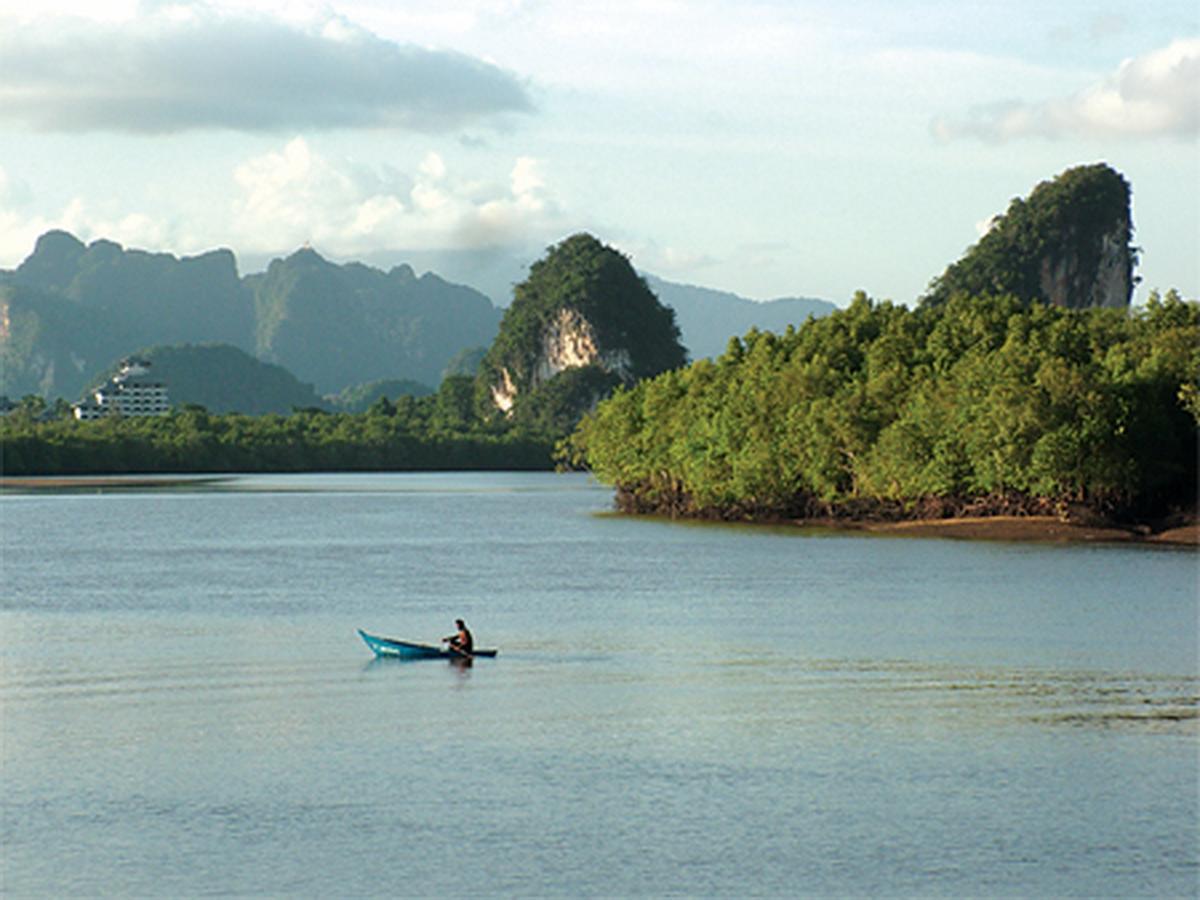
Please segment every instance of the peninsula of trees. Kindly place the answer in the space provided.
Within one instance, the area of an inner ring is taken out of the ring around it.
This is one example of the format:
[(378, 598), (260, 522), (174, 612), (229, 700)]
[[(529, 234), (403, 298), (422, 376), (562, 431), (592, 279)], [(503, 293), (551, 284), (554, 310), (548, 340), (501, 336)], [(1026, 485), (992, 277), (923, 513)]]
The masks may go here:
[(616, 487), (619, 506), (627, 511), (728, 519), (894, 518), (1007, 513), (1099, 514), (1120, 520), (1147, 519), (1194, 507), (1197, 488), (1197, 429), (1200, 424), (1200, 306), (1171, 293), (1134, 313), (1113, 309), (1074, 311), (1013, 298), (959, 296), (914, 310), (858, 295), (849, 308), (780, 335), (753, 332), (731, 342), (725, 354), (620, 390), (584, 420), (565, 446), (565, 457)]

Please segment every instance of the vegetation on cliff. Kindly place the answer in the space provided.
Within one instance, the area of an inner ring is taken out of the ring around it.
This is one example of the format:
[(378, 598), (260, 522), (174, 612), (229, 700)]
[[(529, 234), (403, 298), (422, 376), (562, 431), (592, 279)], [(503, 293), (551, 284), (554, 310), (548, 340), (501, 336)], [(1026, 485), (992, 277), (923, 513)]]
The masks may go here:
[(911, 310), (858, 295), (849, 308), (780, 335), (754, 332), (731, 341), (726, 354), (618, 391), (589, 415), (559, 451), (566, 462), (589, 467), (601, 480), (615, 485), (624, 509), (721, 518), (860, 516), (909, 517), (977, 513), (1090, 510), (1120, 517), (1151, 516), (1195, 503), (1197, 484), (1197, 428), (1200, 423), (1200, 305), (1171, 293), (1139, 310), (1069, 310), (1000, 297), (951, 296), (943, 303)]
[[(514, 288), (514, 300), (505, 312), (497, 336), (480, 365), (477, 391), (482, 412), (495, 412), (495, 390), (511, 391), (515, 399), (513, 413), (520, 418), (575, 418), (596, 400), (617, 383), (630, 383), (685, 364), (687, 357), (672, 310), (662, 305), (625, 256), (588, 234), (576, 234), (562, 241), (531, 267), (529, 277)], [(571, 344), (575, 357), (571, 365), (559, 365), (552, 358), (555, 336), (565, 344)], [(592, 367), (602, 370), (585, 376), (569, 370)], [(566, 382), (548, 390), (550, 383), (566, 375)]]
[[(1006, 213), (995, 218), (986, 234), (932, 283), (923, 302), (939, 304), (956, 295), (1012, 295), (1028, 302), (1036, 300), (1077, 308), (1099, 305), (1128, 305), (1136, 249), (1131, 247), (1130, 188), (1128, 182), (1108, 165), (1102, 163), (1071, 168), (1056, 178), (1037, 185), (1026, 200), (1013, 199)], [(1111, 267), (1120, 286), (1119, 297), (1107, 298), (1100, 296), (1108, 286), (1098, 284), (1106, 267)], [(1056, 291), (1049, 288), (1052, 281), (1059, 281)], [(1112, 253), (1111, 263), (1104, 257)]]

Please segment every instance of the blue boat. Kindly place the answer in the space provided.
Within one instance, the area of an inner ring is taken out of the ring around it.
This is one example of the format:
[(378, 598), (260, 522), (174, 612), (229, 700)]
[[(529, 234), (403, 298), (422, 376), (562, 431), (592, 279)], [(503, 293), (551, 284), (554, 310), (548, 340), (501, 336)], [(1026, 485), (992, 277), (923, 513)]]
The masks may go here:
[(475, 657), (495, 657), (498, 651), (494, 649), (476, 649), (470, 654), (454, 649), (404, 641), (373, 635), (358, 628), (358, 634), (378, 658), (418, 659), (429, 658), (454, 659), (469, 659)]

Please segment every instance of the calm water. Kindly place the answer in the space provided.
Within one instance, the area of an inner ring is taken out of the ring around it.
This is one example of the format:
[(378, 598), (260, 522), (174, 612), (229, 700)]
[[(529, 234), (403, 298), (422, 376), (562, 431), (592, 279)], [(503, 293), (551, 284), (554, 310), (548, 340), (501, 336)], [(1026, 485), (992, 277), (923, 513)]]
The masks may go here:
[[(101, 493), (9, 494), (0, 497), (3, 591), (0, 601), (0, 892), (8, 896), (129, 895), (848, 895), (1195, 896), (1199, 887), (1197, 555), (1191, 551), (919, 540), (687, 525), (607, 516), (611, 495), (579, 475), (451, 475), (245, 477), (217, 486)], [(354, 629), (435, 642), (460, 614), (500, 656), (465, 669), (443, 662), (374, 662)]]

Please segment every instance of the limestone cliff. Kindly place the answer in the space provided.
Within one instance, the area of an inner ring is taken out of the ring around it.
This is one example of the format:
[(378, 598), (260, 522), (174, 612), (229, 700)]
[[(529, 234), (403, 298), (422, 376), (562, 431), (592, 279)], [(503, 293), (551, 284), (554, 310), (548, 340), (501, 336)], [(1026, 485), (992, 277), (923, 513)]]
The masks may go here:
[(546, 411), (530, 412), (539, 402), (555, 404), (554, 417), (568, 419), (581, 413), (616, 384), (629, 383), (685, 364), (686, 356), (672, 310), (662, 305), (623, 255), (583, 233), (563, 241), (532, 267), (528, 278), (514, 289), (514, 299), (501, 322), (499, 334), (481, 364), (478, 391), (486, 408), (512, 415), (523, 405), (534, 418)]
[(1027, 301), (1040, 301), (1067, 308), (1124, 307), (1129, 304), (1134, 283), (1135, 250), (1130, 244), (1133, 229), (1130, 212), (1130, 187), (1122, 176), (1104, 163), (1069, 169), (1052, 181), (1040, 183), (1026, 200), (1014, 199), (1004, 215), (996, 217), (983, 238), (933, 282), (923, 302), (940, 303), (955, 294), (1013, 294)]
[(1070, 230), (1063, 246), (1042, 256), (1039, 268), (1039, 286), (1043, 297), (1051, 304), (1068, 308), (1109, 307), (1123, 308), (1129, 304), (1132, 288), (1132, 257), (1127, 245), (1131, 226), (1127, 218), (1112, 223), (1108, 232), (1101, 232), (1094, 236), (1090, 245), (1081, 241), (1076, 229)]

